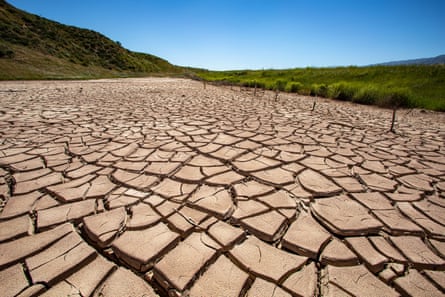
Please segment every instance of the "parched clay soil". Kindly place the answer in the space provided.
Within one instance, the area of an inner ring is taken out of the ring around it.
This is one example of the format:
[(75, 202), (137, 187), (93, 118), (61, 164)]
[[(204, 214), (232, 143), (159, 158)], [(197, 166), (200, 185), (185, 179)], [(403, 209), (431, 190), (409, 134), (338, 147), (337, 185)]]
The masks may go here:
[(0, 282), (0, 296), (214, 296), (445, 296), (445, 115), (421, 110), (398, 110), (394, 133), (389, 132), (392, 111), (288, 94), (261, 93), (208, 85), (189, 80), (163, 78), (62, 82), (0, 82)]

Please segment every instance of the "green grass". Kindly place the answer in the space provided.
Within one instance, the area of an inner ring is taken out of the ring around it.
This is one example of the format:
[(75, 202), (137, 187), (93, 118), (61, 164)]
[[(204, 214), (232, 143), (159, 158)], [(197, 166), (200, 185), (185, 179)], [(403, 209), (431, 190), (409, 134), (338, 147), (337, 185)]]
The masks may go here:
[(119, 42), (113, 41), (97, 32), (61, 24), (17, 9), (4, 1), (0, 0), (0, 79), (53, 79), (134, 76), (166, 74), (178, 74), (185, 72), (183, 68), (171, 64), (167, 61), (152, 55), (133, 52), (123, 48)]
[(426, 66), (421, 65), (417, 66), (381, 66), (359, 67), (315, 68), (310, 68), (279, 70), (252, 70), (230, 71), (200, 71), (196, 74), (202, 79), (215, 82), (223, 82), (237, 85), (262, 87), (271, 90), (283, 90), (307, 95), (331, 98), (350, 101), (362, 104), (376, 105), (384, 107), (400, 107), (421, 108), (439, 111), (445, 111), (445, 65), (438, 65)]

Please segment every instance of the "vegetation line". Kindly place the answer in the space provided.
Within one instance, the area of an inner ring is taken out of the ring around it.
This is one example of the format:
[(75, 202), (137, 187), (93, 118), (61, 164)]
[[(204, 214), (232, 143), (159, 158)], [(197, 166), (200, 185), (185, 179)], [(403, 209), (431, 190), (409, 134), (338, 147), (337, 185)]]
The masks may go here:
[(411, 65), (407, 66), (380, 66), (358, 67), (313, 68), (278, 70), (254, 70), (232, 71), (197, 71), (197, 76), (205, 81), (248, 87), (254, 87), (278, 91), (285, 91), (289, 92), (355, 102), (355, 103), (394, 108), (404, 107), (413, 108), (422, 108), (439, 111), (445, 111), (445, 65)]

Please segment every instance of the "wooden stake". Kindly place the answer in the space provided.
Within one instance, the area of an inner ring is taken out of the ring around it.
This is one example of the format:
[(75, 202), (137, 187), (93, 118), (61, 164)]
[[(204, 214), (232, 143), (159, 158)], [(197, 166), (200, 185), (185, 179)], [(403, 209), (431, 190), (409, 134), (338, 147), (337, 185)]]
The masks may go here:
[(391, 132), (395, 133), (394, 128), (395, 121), (396, 117), (396, 108), (394, 108), (393, 111), (392, 115), (392, 119), (390, 131)]

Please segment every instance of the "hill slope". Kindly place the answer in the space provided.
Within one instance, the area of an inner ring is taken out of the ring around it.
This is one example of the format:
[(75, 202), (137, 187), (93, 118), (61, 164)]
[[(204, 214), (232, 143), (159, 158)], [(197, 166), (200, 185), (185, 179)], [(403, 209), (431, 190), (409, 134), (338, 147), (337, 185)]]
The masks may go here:
[(445, 64), (445, 55), (441, 55), (434, 57), (430, 58), (414, 59), (407, 60), (395, 61), (378, 64), (378, 65), (387, 66), (408, 65), (430, 65)]
[(95, 31), (65, 25), (25, 12), (14, 7), (3, 0), (0, 0), (0, 69), (1, 67), (0, 79), (68, 78), (83, 78), (113, 76), (131, 76), (148, 74), (175, 73), (182, 72), (182, 68), (172, 65), (167, 61), (152, 55), (132, 52), (122, 47), (119, 43), (115, 42)]

